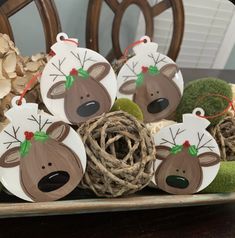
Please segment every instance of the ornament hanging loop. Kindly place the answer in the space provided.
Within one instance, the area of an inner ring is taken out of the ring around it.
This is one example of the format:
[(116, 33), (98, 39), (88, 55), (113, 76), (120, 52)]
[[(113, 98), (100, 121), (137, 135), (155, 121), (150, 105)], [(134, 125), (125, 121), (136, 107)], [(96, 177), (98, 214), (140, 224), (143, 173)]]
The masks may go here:
[(32, 84), (34, 84), (37, 79), (38, 81), (38, 79), (41, 75), (42, 73), (40, 72), (36, 74), (30, 79), (30, 80), (27, 84), (25, 88), (20, 96), (18, 101), (16, 102), (19, 107), (22, 103), (24, 97), (27, 92), (30, 88)]
[(128, 57), (128, 54), (129, 50), (142, 43), (146, 43), (151, 42), (150, 38), (148, 36), (144, 36), (140, 38), (140, 40), (134, 42), (128, 46), (126, 48), (124, 51), (122, 58), (125, 59), (129, 58)]
[(203, 96), (198, 99), (196, 103), (197, 103), (203, 100), (204, 98), (209, 97), (219, 97), (224, 99), (228, 102), (228, 106), (221, 112), (214, 115), (204, 116), (206, 115), (201, 115), (195, 114), (198, 116), (202, 118), (209, 119), (213, 119), (221, 116), (225, 114), (229, 111), (230, 107), (235, 113), (235, 109), (233, 105), (233, 101), (231, 100), (227, 97), (223, 95), (217, 94), (207, 94)]

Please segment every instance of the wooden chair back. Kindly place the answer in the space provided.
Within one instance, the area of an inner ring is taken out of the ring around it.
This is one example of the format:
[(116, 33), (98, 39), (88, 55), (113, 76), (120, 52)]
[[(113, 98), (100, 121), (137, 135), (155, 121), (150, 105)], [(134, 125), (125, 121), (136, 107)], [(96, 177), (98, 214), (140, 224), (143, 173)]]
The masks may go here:
[(0, 12), (0, 32), (8, 34), (14, 42), (14, 38), (11, 26), (9, 21), (9, 17), (10, 17), (19, 11), (27, 5), (32, 2), (35, 2), (36, 5), (40, 15), (43, 26), (45, 36), (46, 48), (47, 52), (51, 51), (50, 50), (50, 46), (56, 41), (56, 36), (61, 30), (60, 22), (56, 8), (53, 0), (3, 0), (5, 1), (1, 1)]
[(168, 56), (174, 60), (176, 60), (179, 52), (183, 37), (184, 29), (184, 9), (182, 0), (164, 0), (151, 7), (147, 0), (124, 0), (120, 2), (117, 0), (89, 0), (88, 10), (87, 15), (87, 22), (86, 35), (86, 46), (89, 48), (99, 52), (99, 23), (102, 5), (104, 1), (106, 2), (109, 7), (115, 14), (114, 19), (112, 25), (112, 44), (113, 48), (111, 49), (106, 57), (110, 61), (120, 58), (122, 56), (122, 52), (120, 46), (119, 38), (121, 22), (124, 14), (126, 10), (130, 5), (134, 4), (138, 6), (141, 10), (144, 16), (146, 28), (146, 34), (151, 38), (153, 37), (154, 29), (154, 18), (156, 17), (166, 10), (172, 7), (174, 25), (173, 29), (173, 33), (170, 45), (168, 52)]

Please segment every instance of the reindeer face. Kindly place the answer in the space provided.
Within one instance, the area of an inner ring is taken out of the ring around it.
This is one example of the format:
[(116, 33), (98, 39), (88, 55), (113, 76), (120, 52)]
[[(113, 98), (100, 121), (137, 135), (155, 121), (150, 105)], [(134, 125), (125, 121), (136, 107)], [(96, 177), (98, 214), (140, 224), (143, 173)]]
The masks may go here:
[(100, 82), (109, 72), (110, 68), (109, 64), (105, 63), (96, 63), (91, 66), (87, 71), (80, 69), (80, 72), (74, 69), (73, 69), (68, 77), (66, 82), (62, 81), (58, 82), (51, 87), (47, 93), (47, 97), (51, 99), (55, 99), (64, 98), (64, 107), (65, 113), (69, 121), (75, 124), (79, 122), (83, 122), (93, 117), (100, 115), (105, 112), (109, 110), (111, 106), (111, 99), (106, 89)]
[(212, 152), (207, 152), (202, 154), (198, 156), (192, 153), (195, 150), (190, 147), (183, 145), (180, 150), (179, 148), (173, 149), (166, 146), (156, 146), (157, 155), (157, 159), (162, 161), (155, 174), (155, 180), (159, 188), (170, 193), (175, 194), (192, 194), (196, 192), (199, 188), (202, 182), (203, 176), (202, 167), (208, 167), (217, 164), (220, 160), (218, 155)]
[(138, 75), (138, 80), (132, 80), (128, 81), (121, 86), (119, 90), (121, 94), (133, 94), (133, 101), (138, 104), (143, 112), (145, 122), (152, 122), (157, 121), (170, 116), (175, 110), (181, 99), (181, 94), (179, 89), (172, 79), (173, 79), (178, 70), (177, 66), (174, 64), (167, 64), (158, 71), (156, 67), (149, 66), (149, 68), (143, 67), (142, 73)]
[(92, 50), (86, 48), (78, 47), (77, 39), (70, 38), (64, 33), (59, 33), (56, 38), (57, 42), (50, 47), (54, 54), (54, 55), (48, 62), (43, 70), (40, 82), (40, 89), (43, 101), (47, 108), (51, 113), (67, 123), (78, 124), (100, 115), (109, 111), (116, 98), (117, 90), (117, 82), (115, 73), (108, 61), (100, 54)]
[(83, 171), (79, 157), (68, 147), (64, 144), (62, 142), (69, 134), (70, 127), (62, 122), (56, 122), (51, 124), (45, 133), (41, 132), (31, 133), (33, 132), (26, 132), (26, 140), (21, 145), (21, 147), (15, 147), (6, 151), (0, 158), (0, 166), (6, 168), (14, 167), (20, 165), (20, 181), (23, 191), (34, 201), (51, 201), (63, 197), (72, 191), (77, 185), (81, 179), (83, 174)]

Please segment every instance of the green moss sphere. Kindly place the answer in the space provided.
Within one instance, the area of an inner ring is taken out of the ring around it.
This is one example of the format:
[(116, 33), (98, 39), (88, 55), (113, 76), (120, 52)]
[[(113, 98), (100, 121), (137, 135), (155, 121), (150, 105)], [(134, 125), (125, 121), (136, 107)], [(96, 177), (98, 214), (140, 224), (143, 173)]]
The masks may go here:
[[(226, 109), (228, 105), (228, 101), (222, 97), (216, 96), (209, 96), (209, 94), (217, 94), (228, 98), (232, 101), (232, 91), (230, 85), (226, 82), (220, 79), (214, 78), (204, 78), (202, 79), (194, 80), (185, 87), (182, 99), (177, 109), (176, 114), (176, 118), (178, 122), (182, 122), (182, 115), (186, 113), (192, 113), (193, 109), (197, 107), (201, 107), (205, 112), (205, 116), (213, 116), (222, 112)], [(211, 125), (215, 125), (219, 123), (226, 115), (222, 115), (215, 118), (210, 119)]]
[(231, 161), (229, 162), (221, 162), (220, 168), (218, 173), (216, 177), (210, 185), (201, 192), (204, 193), (228, 193), (235, 192), (235, 161)]
[(143, 121), (143, 114), (139, 106), (135, 103), (129, 99), (123, 98), (121, 98), (116, 100), (112, 108), (111, 107), (111, 111), (124, 111), (136, 117), (138, 120)]

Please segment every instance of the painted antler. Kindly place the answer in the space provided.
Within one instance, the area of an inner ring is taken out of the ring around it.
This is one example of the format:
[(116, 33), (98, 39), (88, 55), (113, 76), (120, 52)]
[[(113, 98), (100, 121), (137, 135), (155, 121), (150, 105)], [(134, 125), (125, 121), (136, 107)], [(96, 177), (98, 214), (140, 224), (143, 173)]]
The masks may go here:
[(180, 128), (178, 128), (178, 129), (175, 134), (175, 136), (172, 130), (172, 128), (169, 128), (172, 140), (173, 141), (170, 141), (164, 138), (161, 138), (161, 139), (163, 142), (159, 144), (163, 145), (168, 143), (172, 145), (172, 146), (176, 146), (177, 144), (176, 145), (176, 140), (177, 136), (184, 132), (186, 130), (180, 130)]
[(61, 60), (58, 60), (58, 66), (54, 63), (51, 64), (61, 73), (59, 74), (51, 74), (48, 76), (53, 76), (54, 78), (53, 77), (53, 82), (60, 76), (66, 77), (66, 74), (62, 71), (61, 67), (64, 62), (66, 58), (65, 57)]
[(32, 116), (31, 114), (31, 118), (27, 118), (28, 120), (33, 121), (37, 123), (39, 127), (39, 131), (43, 131), (41, 130), (47, 125), (53, 123), (48, 120), (50, 119), (47, 119), (42, 125), (41, 115), (39, 115), (38, 121), (33, 114)]
[(84, 68), (86, 62), (91, 61), (91, 62), (95, 62), (97, 61), (91, 58), (92, 57), (87, 58), (87, 52), (86, 50), (83, 58), (83, 61), (81, 58), (78, 52), (76, 55), (72, 50), (71, 53), (79, 62), (81, 66), (81, 68)]
[(123, 76), (124, 80), (125, 81), (129, 79), (129, 78), (136, 79), (137, 79), (138, 75), (137, 71), (136, 73), (135, 70), (135, 69), (138, 64), (138, 62), (132, 62), (132, 66), (129, 66), (127, 63), (126, 65), (128, 68), (133, 74), (131, 75), (125, 75)]
[(21, 143), (22, 141), (17, 138), (17, 134), (20, 128), (19, 126), (16, 130), (14, 126), (12, 126), (13, 134), (12, 134), (9, 132), (5, 130), (3, 131), (12, 138), (16, 140), (12, 141), (2, 143), (8, 145), (7, 148), (8, 150), (12, 144), (15, 143)]
[(161, 54), (157, 52), (158, 54), (159, 55), (155, 57), (153, 53), (152, 53), (149, 55), (147, 56), (152, 59), (154, 63), (154, 66), (158, 66), (156, 65), (159, 64), (161, 62), (168, 63), (165, 61), (166, 57), (166, 56), (161, 59), (160, 60), (160, 56)]
[(212, 139), (207, 140), (209, 141), (203, 142), (205, 143), (201, 145), (201, 144), (203, 140), (204, 134), (205, 136), (204, 132), (201, 136), (199, 135), (201, 134), (197, 133), (198, 139), (199, 141), (197, 147), (196, 145), (197, 150), (199, 150), (203, 148), (206, 148), (210, 150), (210, 151), (214, 151), (212, 149), (216, 147), (208, 145), (212, 140)]

